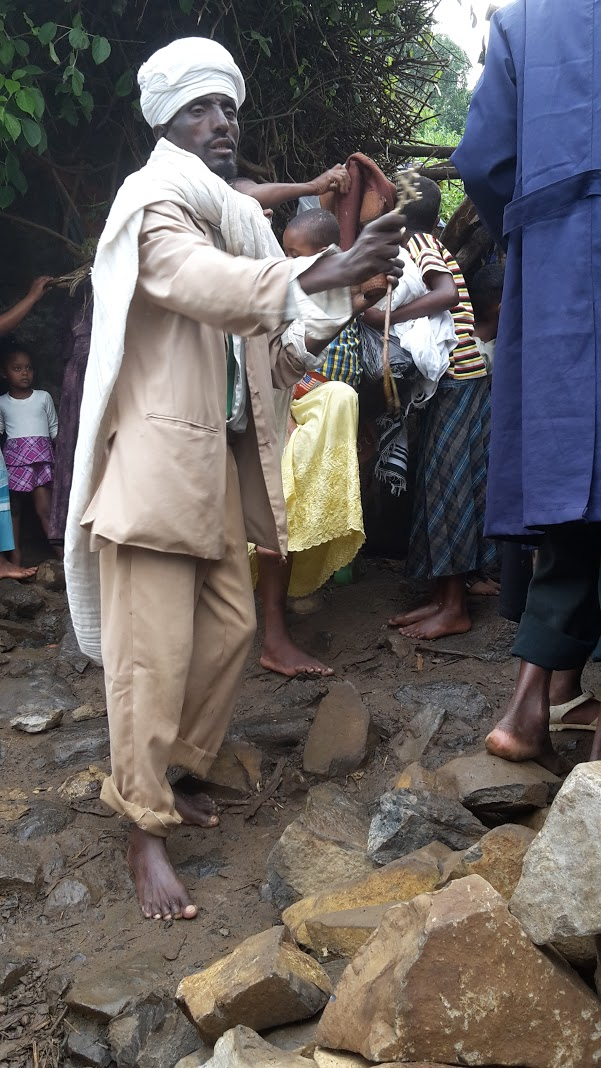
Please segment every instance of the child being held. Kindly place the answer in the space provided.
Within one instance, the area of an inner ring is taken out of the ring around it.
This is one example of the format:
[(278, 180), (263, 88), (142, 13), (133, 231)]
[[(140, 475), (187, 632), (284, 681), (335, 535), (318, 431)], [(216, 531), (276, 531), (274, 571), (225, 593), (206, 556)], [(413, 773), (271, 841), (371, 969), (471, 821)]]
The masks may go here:
[(33, 370), (31, 358), (23, 346), (13, 339), (6, 339), (2, 347), (2, 372), (8, 383), (8, 392), (0, 397), (0, 432), (7, 434), (3, 452), (8, 473), (15, 546), (13, 562), (21, 564), (20, 525), (23, 495), (31, 493), (35, 509), (45, 534), (48, 535), (51, 504), (51, 485), (53, 480), (54, 458), (53, 443), (58, 433), (58, 418), (52, 398), (46, 391), (33, 389)]

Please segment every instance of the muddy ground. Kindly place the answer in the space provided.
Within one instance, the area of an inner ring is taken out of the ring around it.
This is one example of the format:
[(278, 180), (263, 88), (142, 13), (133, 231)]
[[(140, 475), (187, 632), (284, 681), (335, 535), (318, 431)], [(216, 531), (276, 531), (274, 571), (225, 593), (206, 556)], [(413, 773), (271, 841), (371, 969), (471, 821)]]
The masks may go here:
[[(279, 921), (279, 914), (261, 895), (267, 856), (277, 838), (304, 807), (304, 787), (290, 771), (302, 768), (302, 748), (320, 688), (308, 680), (289, 681), (260, 669), (255, 648), (232, 727), (239, 735), (250, 720), (249, 738), (264, 751), (263, 783), (282, 754), (288, 761), (281, 788), (247, 820), (248, 797), (225, 788), (211, 788), (223, 805), (220, 828), (206, 832), (182, 828), (172, 835), (170, 849), (200, 908), (195, 922), (157, 923), (141, 919), (125, 859), (127, 827), (97, 801), (73, 807), (56, 792), (67, 777), (91, 764), (108, 770), (102, 673), (90, 665), (81, 671), (61, 655), (59, 643), (66, 626), (65, 593), (34, 586), (43, 602), (29, 621), (9, 606), (0, 622), (19, 643), (0, 658), (0, 761), (2, 792), (17, 792), (2, 808), (0, 856), (14, 843), (25, 843), (42, 862), (42, 877), (38, 889), (0, 890), (0, 953), (36, 962), (14, 991), (0, 1000), (0, 1065), (42, 1068), (68, 1063), (60, 1048), (66, 1034), (61, 995), (82, 969), (118, 972), (126, 961), (144, 960), (149, 951), (162, 969), (162, 983), (173, 990), (181, 977), (229, 951), (244, 938)], [(348, 587), (327, 587), (317, 598), (317, 610), (309, 615), (290, 614), (294, 636), (335, 668), (338, 678), (352, 681), (373, 717), (380, 742), (366, 767), (341, 782), (348, 791), (366, 801), (380, 796), (399, 768), (394, 742), (410, 717), (394, 695), (402, 684), (423, 682), (471, 682), (488, 700), (489, 709), (477, 731), (458, 720), (445, 727), (426, 755), (430, 767), (480, 746), (511, 690), (517, 668), (509, 653), (514, 626), (496, 617), (496, 598), (473, 598), (474, 628), (470, 635), (415, 647), (384, 627), (388, 615), (417, 601), (421, 593), (404, 583), (401, 563), (370, 559), (362, 580)], [(28, 735), (10, 728), (11, 701), (19, 701), (30, 678), (39, 678), (42, 693), (50, 678), (73, 694), (73, 706), (89, 705), (97, 717), (73, 724), (67, 711), (60, 726), (44, 734)], [(559, 735), (560, 749), (574, 762), (586, 758), (591, 736)], [(56, 886), (67, 874), (79, 881), (81, 902), (62, 901)], [(601, 689), (599, 668), (589, 668), (586, 684)], [(293, 724), (282, 741), (281, 723)]]

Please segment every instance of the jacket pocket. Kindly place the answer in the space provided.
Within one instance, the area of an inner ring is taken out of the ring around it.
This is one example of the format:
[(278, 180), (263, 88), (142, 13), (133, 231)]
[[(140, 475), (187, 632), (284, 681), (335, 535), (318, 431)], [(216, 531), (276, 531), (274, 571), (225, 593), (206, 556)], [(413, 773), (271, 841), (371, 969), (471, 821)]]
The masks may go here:
[(187, 420), (181, 418), (154, 413), (149, 413), (145, 416), (148, 420), (165, 423), (171, 426), (215, 434), (219, 434), (219, 429), (214, 427)]

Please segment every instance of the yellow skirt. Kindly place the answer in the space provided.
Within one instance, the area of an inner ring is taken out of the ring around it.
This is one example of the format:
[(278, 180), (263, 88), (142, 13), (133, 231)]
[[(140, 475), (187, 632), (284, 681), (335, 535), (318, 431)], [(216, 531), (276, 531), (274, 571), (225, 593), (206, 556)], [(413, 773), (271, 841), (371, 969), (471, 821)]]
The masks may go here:
[(306, 596), (322, 586), (334, 572), (352, 561), (365, 540), (357, 452), (358, 396), (350, 386), (339, 382), (328, 382), (318, 386), (291, 404), (291, 413), (296, 424), (282, 456), (282, 475), (289, 531), (289, 551), (294, 554), (289, 594), (294, 597)]

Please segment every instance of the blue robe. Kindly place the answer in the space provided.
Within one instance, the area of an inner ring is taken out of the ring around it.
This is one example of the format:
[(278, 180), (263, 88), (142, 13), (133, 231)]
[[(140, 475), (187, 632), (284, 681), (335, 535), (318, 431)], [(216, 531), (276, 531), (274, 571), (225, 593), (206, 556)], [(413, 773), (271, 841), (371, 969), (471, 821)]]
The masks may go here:
[(524, 535), (547, 525), (576, 521), (601, 522), (601, 74), (601, 0), (518, 0), (493, 16), (485, 69), (473, 98), (464, 138), (452, 158), (482, 219), (496, 239), (507, 244), (507, 269), (493, 380), (493, 409), (486, 533), (490, 536)]

